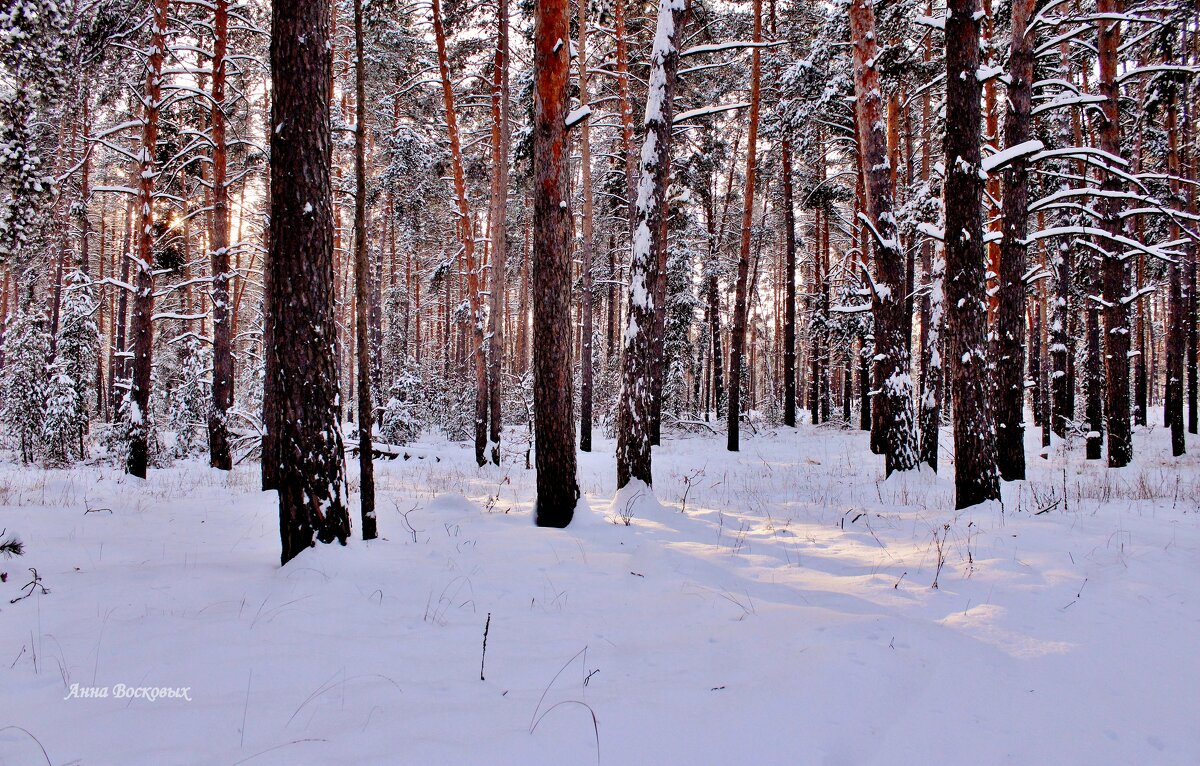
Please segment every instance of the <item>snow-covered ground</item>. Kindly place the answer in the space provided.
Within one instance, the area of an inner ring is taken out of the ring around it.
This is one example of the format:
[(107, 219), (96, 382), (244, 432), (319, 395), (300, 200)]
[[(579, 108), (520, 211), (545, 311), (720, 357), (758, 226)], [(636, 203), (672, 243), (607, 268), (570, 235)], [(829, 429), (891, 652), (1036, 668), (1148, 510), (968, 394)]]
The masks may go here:
[[(584, 502), (568, 530), (536, 529), (529, 520), (534, 474), (515, 465), (477, 469), (464, 445), (431, 443), (412, 450), (427, 457), (378, 463), (381, 541), (318, 547), (280, 569), (275, 495), (258, 492), (256, 466), (242, 466), (228, 476), (191, 462), (134, 481), (109, 467), (51, 471), (0, 465), (0, 526), (24, 540), (28, 553), (0, 565), (0, 764), (620, 764), (1200, 764), (1200, 462), (1166, 457), (1165, 431), (1137, 432), (1138, 463), (1117, 472), (1083, 462), (1079, 444), (1067, 460), (1030, 458), (1030, 482), (1005, 485), (1005, 504), (954, 512), (949, 468), (882, 480), (882, 459), (867, 453), (864, 433), (806, 426), (749, 437), (741, 454), (729, 455), (717, 435), (674, 439), (655, 452), (656, 502), (634, 490), (613, 498), (612, 442), (580, 458)], [(119, 694), (143, 686), (187, 695), (151, 701)], [(31, 566), (49, 592), (18, 601)], [(108, 691), (107, 698), (71, 697), (71, 689)], [(484, 633), (489, 617), (484, 677), (480, 679)]]

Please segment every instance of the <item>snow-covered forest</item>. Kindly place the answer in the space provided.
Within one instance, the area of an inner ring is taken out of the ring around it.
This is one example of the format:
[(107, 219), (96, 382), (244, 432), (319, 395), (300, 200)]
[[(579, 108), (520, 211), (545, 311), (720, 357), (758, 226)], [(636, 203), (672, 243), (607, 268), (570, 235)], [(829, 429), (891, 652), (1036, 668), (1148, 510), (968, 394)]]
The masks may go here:
[(640, 0), (0, 0), (0, 764), (397, 763), (1198, 763), (1200, 565), (1197, 309), (1200, 15), (1194, 2), (1134, 0)]

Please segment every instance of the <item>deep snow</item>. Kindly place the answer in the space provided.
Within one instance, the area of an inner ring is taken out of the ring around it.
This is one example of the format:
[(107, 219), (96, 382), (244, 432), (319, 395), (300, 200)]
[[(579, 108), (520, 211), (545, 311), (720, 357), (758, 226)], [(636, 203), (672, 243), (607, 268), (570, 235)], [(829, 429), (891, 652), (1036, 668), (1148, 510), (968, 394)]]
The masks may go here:
[[(641, 764), (1200, 764), (1200, 512), (1200, 462), (1168, 458), (1163, 429), (1136, 432), (1137, 464), (1115, 472), (1082, 460), (1082, 444), (1043, 462), (1030, 441), (1030, 481), (1004, 486), (1004, 504), (953, 512), (950, 467), (882, 480), (882, 458), (868, 454), (863, 432), (804, 426), (751, 436), (735, 456), (713, 435), (674, 438), (654, 453), (657, 502), (640, 487), (613, 496), (612, 442), (602, 440), (579, 462), (585, 500), (568, 530), (536, 529), (529, 518), (534, 475), (517, 464), (476, 469), (468, 446), (430, 442), (411, 449), (426, 458), (377, 463), (381, 541), (318, 547), (280, 569), (275, 495), (257, 491), (257, 467), (242, 465), (228, 476), (188, 462), (135, 481), (112, 468), (40, 469), (0, 466), (0, 525), (26, 542), (27, 553), (0, 566), (0, 764)], [(190, 701), (116, 698), (116, 686), (189, 688)], [(50, 591), (19, 601), (32, 566)], [(68, 698), (71, 684), (110, 690), (108, 699)], [(485, 669), (480, 681), (482, 637), (490, 613)]]

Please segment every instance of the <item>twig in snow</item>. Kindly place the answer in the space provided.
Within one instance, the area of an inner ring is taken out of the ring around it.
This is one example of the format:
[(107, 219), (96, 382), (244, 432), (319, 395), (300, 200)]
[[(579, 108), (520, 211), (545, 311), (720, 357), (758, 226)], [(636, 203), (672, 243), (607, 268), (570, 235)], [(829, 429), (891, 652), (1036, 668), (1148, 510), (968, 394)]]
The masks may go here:
[(11, 725), (0, 728), (0, 734), (10, 729), (24, 733), (37, 744), (41, 752), (47, 763), (51, 766), (53, 765), (44, 746), (39, 739), (26, 729), (15, 725)]
[(704, 477), (704, 470), (702, 468), (697, 470), (690, 475), (681, 477), (685, 487), (681, 502), (680, 513), (686, 513), (686, 505), (689, 492), (693, 485), (700, 479)]
[(42, 584), (42, 580), (36, 569), (31, 567), (29, 570), (32, 576), (31, 581), (22, 587), (22, 590), (28, 589), (28, 592), (10, 600), (10, 604), (14, 604), (33, 595), (39, 588), (42, 595), (48, 594), (49, 590)]
[(568, 704), (577, 704), (587, 709), (591, 715), (597, 751), (597, 764), (600, 764), (600, 747), (598, 731), (598, 722), (594, 710), (587, 703), (577, 700), (564, 700), (553, 705), (543, 712), (533, 723), (530, 730), (530, 734), (532, 734), (542, 719), (552, 711), (561, 706)]
[(577, 659), (586, 652), (587, 648), (586, 644), (582, 649), (570, 658), (560, 669), (545, 688), (542, 694), (531, 718), (530, 733), (532, 734), (540, 718), (538, 713), (546, 696), (561, 673)]
[(486, 651), (487, 641), (490, 625), (490, 611), (487, 615), (483, 637), (481, 661), (480, 681), (485, 681), (484, 668), (486, 657)]
[(244, 737), (248, 708), (248, 701), (250, 690), (253, 670), (251, 668), (248, 675), (247, 688), (244, 700), (243, 716), (240, 731), (239, 748), (244, 747)]

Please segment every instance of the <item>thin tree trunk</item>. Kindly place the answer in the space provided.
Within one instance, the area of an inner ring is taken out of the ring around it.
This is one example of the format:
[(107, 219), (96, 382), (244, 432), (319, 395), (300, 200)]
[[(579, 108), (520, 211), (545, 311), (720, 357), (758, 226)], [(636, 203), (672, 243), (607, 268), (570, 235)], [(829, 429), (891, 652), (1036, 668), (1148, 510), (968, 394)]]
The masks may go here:
[(213, 145), (212, 156), (212, 215), (211, 250), (213, 325), (213, 365), (212, 406), (208, 418), (210, 465), (221, 470), (232, 470), (232, 461), (227, 418), (234, 401), (234, 361), (232, 351), (232, 323), (229, 308), (229, 253), (230, 213), (228, 201), (225, 108), (226, 58), (228, 31), (228, 0), (214, 0), (214, 54), (212, 64), (212, 99), (211, 120)]
[[(1200, 386), (1198, 342), (1200, 338), (1197, 319), (1200, 306), (1200, 295), (1197, 290), (1197, 244), (1190, 241), (1185, 247), (1186, 257), (1186, 269), (1184, 277), (1186, 316), (1188, 317), (1186, 363), (1187, 371), (1188, 433), (1196, 434), (1200, 425), (1200, 408), (1198, 404), (1198, 390)], [(1189, 178), (1195, 180), (1199, 161), (1194, 132), (1190, 83), (1185, 82), (1184, 87), (1182, 140), (1188, 159), (1185, 172)], [(1195, 183), (1188, 186), (1188, 211), (1195, 217), (1200, 210), (1197, 204), (1198, 199)], [(1200, 33), (1193, 32), (1191, 36), (1192, 48), (1189, 53), (1192, 66), (1200, 59)]]
[[(1115, 241), (1105, 242), (1102, 275), (1104, 331), (1108, 466), (1123, 467), (1131, 461), (1133, 455), (1130, 416), (1129, 366), (1129, 304), (1126, 298), (1128, 282), (1127, 266)], [(1100, 148), (1113, 157), (1120, 157), (1120, 126), (1119, 85), (1117, 79), (1120, 22), (1109, 17), (1122, 13), (1122, 0), (1097, 0), (1097, 11), (1099, 28), (1098, 53), (1101, 94), (1105, 99), (1102, 105), (1104, 116), (1100, 126)], [(1099, 202), (1103, 217), (1103, 227), (1113, 239), (1122, 234), (1120, 193), (1124, 184), (1115, 173), (1106, 173), (1101, 189), (1108, 194)]]
[(637, 189), (638, 179), (637, 160), (634, 147), (634, 124), (630, 88), (628, 41), (625, 14), (625, 0), (614, 0), (613, 6), (616, 47), (618, 97), (620, 106), (621, 134), (625, 172), (625, 187), (627, 198), (629, 235), (631, 243), (636, 230), (637, 214)]
[(467, 278), (466, 290), (471, 313), (470, 328), (471, 355), (476, 379), (476, 393), (474, 427), (476, 462), (482, 466), (487, 462), (489, 388), (487, 381), (487, 371), (484, 349), (483, 319), (480, 305), (479, 274), (476, 266), (472, 220), (467, 197), (465, 174), (455, 107), (440, 0), (432, 0), (433, 24), (437, 46), (440, 76), (450, 149), (454, 188), (457, 206), (457, 227)]
[[(1018, 156), (1003, 172), (1003, 237), (999, 252), (999, 286), (997, 316), (995, 381), (998, 467), (1002, 478), (1011, 481), (1025, 479), (1024, 428), (1025, 286), (1023, 281), (1027, 257), (1025, 240), (1028, 227), (1028, 159)], [(1027, 27), (1034, 8), (1034, 0), (1012, 0), (1012, 38), (1009, 62), (1008, 104), (1005, 122), (1005, 148), (1011, 149), (1030, 140), (1034, 34)]]
[[(943, 292), (944, 261), (939, 253), (935, 256), (935, 245), (926, 239), (921, 246), (921, 269), (928, 283), (920, 298), (920, 361), (921, 395), (919, 416), (921, 461), (936, 472), (938, 468), (940, 414), (942, 402), (942, 377), (940, 346)], [(932, 131), (932, 99), (927, 89), (922, 98), (922, 140), (920, 178), (926, 190), (931, 176), (933, 150)], [(923, 45), (923, 60), (927, 65), (932, 59), (932, 35), (927, 35)], [(933, 15), (931, 0), (926, 6), (926, 15)]]
[(149, 459), (150, 411), (150, 392), (152, 368), (154, 285), (153, 276), (154, 212), (155, 181), (157, 174), (155, 162), (159, 130), (159, 108), (162, 98), (162, 72), (169, 0), (154, 0), (144, 106), (141, 163), (137, 202), (139, 215), (137, 270), (131, 326), (132, 333), (133, 371), (129, 393), (130, 443), (125, 472), (145, 479)]
[(796, 241), (791, 152), (790, 141), (785, 138), (781, 143), (781, 171), (783, 175), (783, 206), (785, 232), (784, 297), (783, 337), (783, 421), (785, 425), (794, 427), (796, 422)]
[(944, 191), (945, 209), (946, 296), (950, 351), (952, 359), (952, 392), (954, 416), (956, 509), (999, 498), (995, 440), (988, 397), (987, 382), (985, 264), (981, 223), (983, 182), (980, 177), (980, 83), (976, 76), (979, 65), (979, 25), (977, 0), (950, 0), (945, 28), (946, 48), (946, 125), (944, 157), (948, 158)]
[(507, 204), (509, 169), (509, 27), (508, 0), (498, 0), (497, 46), (495, 55), (491, 98), (492, 120), (492, 181), (489, 218), (491, 258), (490, 335), (488, 342), (490, 400), (489, 404), (491, 457), (493, 463), (500, 465), (500, 446), (502, 434), (502, 363), (504, 356), (504, 331), (507, 259)]
[[(1164, 393), (1164, 420), (1171, 432), (1172, 454), (1178, 457), (1186, 452), (1184, 426), (1184, 368), (1183, 361), (1187, 350), (1186, 323), (1195, 323), (1196, 317), (1186, 315), (1182, 287), (1182, 274), (1184, 267), (1179, 257), (1172, 259), (1168, 267), (1168, 318), (1166, 328), (1166, 363)], [(1170, 85), (1167, 96), (1165, 127), (1168, 140), (1168, 173), (1173, 201), (1177, 206), (1182, 207), (1179, 178), (1181, 173), (1179, 154), (1178, 125), (1178, 111), (1175, 88)], [(1178, 224), (1172, 221), (1170, 236), (1171, 240), (1178, 240), (1180, 233)]]
[(357, 365), (357, 421), (359, 434), (360, 510), (363, 540), (371, 540), (377, 537), (373, 464), (373, 441), (374, 407), (372, 398), (369, 319), (371, 277), (367, 246), (366, 213), (367, 186), (366, 163), (366, 84), (363, 19), (363, 0), (354, 0), (356, 116), (355, 133), (355, 223), (354, 244), (356, 357)]
[[(741, 366), (746, 342), (746, 328), (748, 309), (748, 278), (754, 199), (756, 179), (757, 139), (759, 125), (761, 64), (759, 46), (752, 49), (750, 84), (750, 107), (741, 233), (731, 339), (727, 421), (727, 449), (732, 452), (739, 451), (739, 431), (742, 406), (741, 398), (743, 379)], [(762, 39), (762, 0), (753, 0), (753, 41), (758, 44)]]
[[(580, 354), (581, 378), (581, 396), (580, 451), (590, 452), (592, 448), (593, 328), (593, 286), (592, 273), (593, 239), (593, 205), (589, 118), (584, 118), (580, 125), (581, 176), (583, 205), (582, 218), (582, 243), (581, 350)], [(579, 66), (578, 84), (580, 109), (588, 109), (587, 38), (587, 0), (578, 0), (578, 13), (577, 20), (579, 40), (577, 55)]]
[[(110, 350), (111, 354), (109, 373), (110, 405), (114, 415), (118, 410), (122, 397), (118, 392), (129, 373), (127, 349), (128, 290), (120, 289), (118, 293), (114, 326), (114, 341)], [(132, 259), (133, 201), (126, 205), (124, 232), (120, 253), (115, 256), (121, 261), (120, 280), (123, 284), (128, 284)]]

